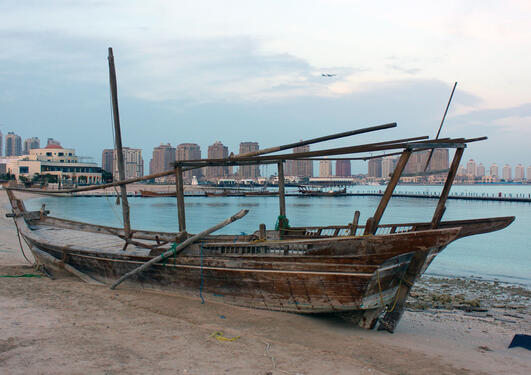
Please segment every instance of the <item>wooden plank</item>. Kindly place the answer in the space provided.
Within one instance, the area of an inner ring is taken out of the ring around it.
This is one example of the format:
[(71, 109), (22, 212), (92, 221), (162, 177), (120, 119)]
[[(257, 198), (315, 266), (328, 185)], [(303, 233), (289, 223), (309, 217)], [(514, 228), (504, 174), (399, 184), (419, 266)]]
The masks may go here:
[(184, 198), (183, 177), (183, 171), (182, 167), (178, 166), (175, 168), (176, 186), (177, 207), (178, 213), (179, 229), (180, 233), (186, 231), (185, 206)]
[(282, 216), (286, 217), (285, 193), (285, 185), (283, 161), (281, 161), (277, 163), (278, 169), (278, 179), (279, 201), (279, 215)]

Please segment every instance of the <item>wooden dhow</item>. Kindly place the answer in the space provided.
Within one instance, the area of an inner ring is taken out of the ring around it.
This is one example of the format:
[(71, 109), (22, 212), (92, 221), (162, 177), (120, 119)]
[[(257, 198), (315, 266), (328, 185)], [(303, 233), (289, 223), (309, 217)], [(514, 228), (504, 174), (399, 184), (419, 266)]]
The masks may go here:
[[(271, 154), (299, 146), (395, 127), (394, 123), (340, 133), (226, 158), (176, 161), (172, 170), (146, 176), (102, 185), (55, 191), (62, 194), (119, 186), (122, 196), (124, 229), (78, 222), (50, 216), (47, 210), (29, 212), (11, 189), (6, 189), (13, 209), (11, 215), (21, 236), (39, 261), (52, 267), (61, 267), (89, 282), (107, 284), (114, 288), (123, 282), (126, 287), (152, 289), (187, 294), (210, 301), (217, 301), (247, 307), (298, 313), (329, 313), (340, 314), (366, 328), (378, 327), (392, 332), (401, 318), (410, 289), (440, 251), (454, 240), (467, 236), (504, 229), (515, 217), (505, 217), (451, 221), (442, 221), (446, 201), (466, 145), (483, 139), (429, 139), (418, 137), (300, 153)], [(284, 183), (284, 163), (288, 160), (313, 160), (325, 156), (362, 154), (351, 159), (369, 159), (378, 156), (366, 154), (381, 151), (399, 154), (400, 158), (375, 213), (363, 224), (359, 223), (360, 212), (356, 210), (352, 221), (343, 225), (308, 227), (290, 227), (287, 218)], [(267, 230), (263, 223), (250, 235), (213, 235), (215, 231), (245, 216), (248, 211), (242, 211), (213, 227), (193, 236), (186, 231), (183, 179), (183, 171), (211, 166), (256, 165), (276, 163), (278, 170), (279, 217), (275, 228)], [(390, 198), (412, 153), (437, 148), (454, 148), (455, 155), (431, 222), (384, 224), (380, 223)], [(171, 175), (175, 175), (179, 233), (170, 233), (131, 229), (125, 187), (129, 183)], [(116, 92), (112, 54), (110, 49), (109, 58), (113, 96)], [(117, 99), (113, 98), (115, 120), (118, 120)], [(115, 144), (119, 155), (121, 151), (121, 140)], [(123, 168), (123, 162), (118, 161), (118, 169)]]

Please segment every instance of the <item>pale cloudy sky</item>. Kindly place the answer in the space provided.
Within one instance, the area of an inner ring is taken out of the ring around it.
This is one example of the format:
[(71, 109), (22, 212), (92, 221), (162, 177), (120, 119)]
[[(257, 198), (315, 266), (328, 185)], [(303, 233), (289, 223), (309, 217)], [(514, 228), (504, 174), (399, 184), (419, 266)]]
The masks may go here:
[[(0, 132), (14, 131), (23, 137), (57, 138), (65, 146), (76, 148), (78, 154), (101, 159), (101, 149), (112, 147), (108, 81), (107, 47), (112, 46), (115, 54), (124, 145), (143, 148), (146, 168), (153, 148), (162, 142), (174, 145), (185, 142), (199, 143), (205, 157), (207, 146), (219, 139), (235, 152), (240, 141), (257, 141), (264, 147), (356, 128), (396, 121), (399, 129), (333, 142), (331, 146), (436, 133), (454, 81), (459, 83), (442, 136), (489, 136), (489, 141), (472, 145), (465, 156), (488, 164), (492, 162), (531, 165), (531, 1), (353, 1), (339, 0), (317, 1), (70, 1), (52, 0), (46, 1), (0, 0)], [(353, 169), (364, 172), (367, 168), (361, 162)], [(320, 73), (333, 73), (337, 76), (325, 79)]]

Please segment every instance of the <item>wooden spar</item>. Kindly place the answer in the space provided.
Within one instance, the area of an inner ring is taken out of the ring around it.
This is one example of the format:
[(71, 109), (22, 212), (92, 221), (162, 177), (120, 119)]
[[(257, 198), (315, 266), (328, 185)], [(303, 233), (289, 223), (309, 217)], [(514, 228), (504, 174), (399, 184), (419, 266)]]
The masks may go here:
[(464, 148), (457, 148), (455, 152), (450, 171), (448, 175), (442, 192), (441, 193), (431, 224), (432, 228), (434, 229), (438, 227), (444, 213), (446, 201), (447, 199), (458, 169), (462, 156), (464, 152)]
[(359, 221), (360, 213), (360, 211), (356, 210), (354, 214), (353, 220), (351, 225), (350, 234), (351, 236), (355, 236), (356, 234), (357, 229)]
[[(109, 73), (112, 101), (114, 123), (115, 139), (115, 148), (117, 156), (117, 163), (120, 181), (125, 181), (125, 175), (123, 154), (118, 105), (117, 88), (114, 60), (112, 48), (109, 47), (108, 51)], [(126, 241), (131, 238), (131, 232), (129, 212), (129, 207), (127, 197), (126, 185), (120, 185), (122, 204), (124, 230)]]
[(378, 225), (382, 217), (386, 207), (390, 199), (395, 188), (398, 183), (404, 169), (412, 153), (410, 149), (403, 150), (403, 152), (399, 160), (384, 194), (374, 215), (372, 218), (373, 220), (370, 227), (366, 224), (365, 234), (375, 234)]
[(381, 125), (353, 130), (351, 131), (343, 132), (321, 137), (311, 139), (307, 140), (274, 147), (264, 149), (252, 152), (245, 153), (234, 156), (231, 158), (251, 157), (280, 151), (293, 148), (302, 146), (346, 137), (385, 129), (397, 127), (397, 123), (390, 123)]
[(284, 174), (283, 161), (281, 161), (277, 163), (278, 169), (278, 179), (279, 201), (279, 215), (282, 216), (286, 217), (285, 195), (285, 179)]
[[(457, 85), (457, 82), (455, 82), (448, 102), (440, 125), (436, 136), (435, 139), (438, 139), (449, 108), (451, 102)], [(425, 172), (428, 168), (434, 151), (434, 149), (431, 149), (424, 169)]]
[(90, 276), (80, 271), (66, 263), (45, 252), (38, 249), (34, 247), (32, 247), (31, 251), (36, 254), (40, 258), (65, 270), (79, 278), (85, 282), (90, 284), (99, 285), (104, 285), (104, 284), (96, 280)]
[(234, 215), (212, 227), (201, 232), (189, 238), (182, 243), (174, 249), (169, 250), (158, 256), (146, 262), (132, 271), (124, 275), (111, 286), (111, 289), (115, 289), (118, 285), (128, 278), (144, 270), (152, 265), (157, 262), (169, 257), (173, 255), (175, 256), (181, 252), (187, 247), (196, 241), (204, 237), (209, 234), (218, 230), (226, 226), (231, 223), (244, 217), (248, 212), (248, 210), (242, 210)]
[(184, 199), (183, 176), (183, 172), (182, 167), (178, 166), (175, 168), (176, 186), (177, 207), (178, 213), (179, 231), (182, 232), (186, 231), (185, 205)]

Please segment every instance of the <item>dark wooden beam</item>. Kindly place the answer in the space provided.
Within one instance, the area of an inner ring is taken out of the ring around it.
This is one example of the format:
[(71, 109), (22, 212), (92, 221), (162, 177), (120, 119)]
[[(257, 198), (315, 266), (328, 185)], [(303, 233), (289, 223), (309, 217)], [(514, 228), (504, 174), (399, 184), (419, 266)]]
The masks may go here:
[(282, 216), (286, 217), (285, 191), (285, 184), (283, 160), (277, 163), (278, 169), (278, 179), (279, 201), (279, 215)]
[(183, 171), (182, 167), (178, 166), (175, 168), (176, 186), (177, 208), (178, 212), (179, 230), (181, 232), (187, 231), (186, 230), (185, 205), (184, 198), (183, 175)]

